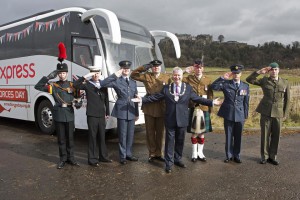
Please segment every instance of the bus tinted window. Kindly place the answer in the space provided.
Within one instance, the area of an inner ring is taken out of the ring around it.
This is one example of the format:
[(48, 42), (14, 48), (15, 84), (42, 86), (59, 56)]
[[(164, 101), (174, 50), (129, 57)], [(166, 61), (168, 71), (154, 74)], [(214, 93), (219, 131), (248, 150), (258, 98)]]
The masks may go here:
[(33, 55), (33, 47), (32, 49), (33, 44), (34, 32), (34, 28), (33, 23), (29, 23), (22, 25), (11, 28), (0, 32), (1, 41), (0, 48), (0, 59), (5, 59), (21, 57)]
[(74, 37), (73, 40), (73, 62), (85, 67), (92, 66), (93, 64), (93, 59), (94, 55), (100, 55), (99, 49), (97, 46), (97, 42), (95, 39), (91, 39)]

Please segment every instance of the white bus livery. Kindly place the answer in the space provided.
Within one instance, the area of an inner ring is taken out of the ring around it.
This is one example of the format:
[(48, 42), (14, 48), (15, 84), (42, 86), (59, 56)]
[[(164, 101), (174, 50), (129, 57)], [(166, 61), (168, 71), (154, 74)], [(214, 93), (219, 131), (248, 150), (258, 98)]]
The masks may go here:
[[(167, 37), (173, 41), (176, 57), (180, 58), (180, 48), (178, 39), (174, 34), (164, 31), (149, 31), (144, 27), (131, 21), (116, 16), (116, 14), (108, 10), (98, 8), (90, 9), (74, 7), (57, 10), (52, 10), (37, 14), (18, 20), (0, 26), (0, 117), (5, 117), (31, 121), (35, 121), (42, 132), (51, 133), (54, 131), (54, 125), (52, 117), (52, 108), (54, 101), (51, 95), (47, 93), (38, 91), (34, 89), (34, 85), (39, 81), (42, 76), (46, 76), (56, 68), (58, 53), (57, 45), (61, 42), (65, 44), (67, 51), (67, 58), (64, 62), (69, 66), (69, 81), (76, 75), (82, 76), (88, 73), (88, 67), (93, 65), (94, 56), (101, 56), (103, 77), (107, 77), (119, 69), (118, 63), (122, 60), (128, 60), (132, 61), (132, 65), (136, 67), (155, 59), (163, 60), (158, 44), (161, 39)], [(87, 129), (86, 116), (85, 111), (86, 102), (85, 99), (82, 108), (75, 110), (75, 127), (81, 129)], [(117, 97), (113, 89), (108, 88), (107, 93), (109, 100), (109, 108), (111, 112)], [(110, 118), (107, 123), (106, 129), (116, 128), (116, 121), (114, 118)], [(138, 90), (140, 95), (146, 93), (142, 83), (138, 83)], [(144, 122), (143, 116), (140, 116), (140, 120), (135, 123), (139, 124)], [(164, 64), (161, 69), (164, 70)]]

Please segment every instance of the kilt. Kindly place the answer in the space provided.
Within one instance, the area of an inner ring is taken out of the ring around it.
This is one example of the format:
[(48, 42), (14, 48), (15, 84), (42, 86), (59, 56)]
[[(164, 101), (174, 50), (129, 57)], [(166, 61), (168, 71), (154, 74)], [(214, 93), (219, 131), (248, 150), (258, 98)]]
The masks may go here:
[(210, 114), (208, 111), (203, 111), (199, 108), (195, 107), (197, 108), (190, 108), (189, 112), (189, 125), (187, 128), (187, 132), (190, 133), (196, 133), (196, 134), (212, 132), (212, 128)]

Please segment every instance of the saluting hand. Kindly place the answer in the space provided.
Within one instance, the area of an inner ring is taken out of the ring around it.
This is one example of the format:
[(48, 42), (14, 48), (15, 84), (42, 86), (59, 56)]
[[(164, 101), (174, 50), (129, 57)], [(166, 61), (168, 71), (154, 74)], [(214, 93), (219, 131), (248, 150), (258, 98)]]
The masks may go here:
[(115, 74), (118, 78), (119, 77), (122, 75), (123, 69), (121, 67), (121, 69), (115, 72)]
[(95, 72), (91, 72), (85, 75), (84, 76), (85, 79), (89, 79), (87, 78), (91, 77), (97, 73)]
[(54, 71), (50, 73), (47, 77), (49, 80), (52, 79), (56, 78), (57, 74), (57, 70), (54, 70)]
[(190, 67), (186, 67), (185, 70), (186, 73), (192, 73), (193, 71), (193, 66), (188, 66)]
[(146, 71), (150, 69), (153, 65), (151, 64), (144, 64), (143, 66)]
[(270, 71), (271, 67), (266, 67), (264, 68), (263, 68), (257, 71), (258, 74), (265, 74)]
[(222, 77), (227, 80), (230, 79), (231, 75), (232, 77), (232, 72), (226, 72)]

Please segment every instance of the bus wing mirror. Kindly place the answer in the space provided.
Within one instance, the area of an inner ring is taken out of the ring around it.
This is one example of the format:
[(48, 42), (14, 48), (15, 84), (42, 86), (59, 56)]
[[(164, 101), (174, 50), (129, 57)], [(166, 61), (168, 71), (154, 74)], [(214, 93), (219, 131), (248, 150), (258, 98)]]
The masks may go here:
[[(170, 38), (173, 43), (175, 49), (176, 57), (177, 58), (179, 59), (181, 56), (181, 51), (179, 41), (176, 35), (172, 33), (166, 31), (154, 30), (149, 32), (151, 33), (151, 35), (155, 38), (163, 37), (163, 38), (167, 37)], [(158, 40), (157, 44), (159, 42)]]
[(89, 20), (95, 16), (98, 15), (104, 18), (106, 21), (108, 25), (110, 35), (113, 43), (118, 44), (122, 43), (121, 42), (121, 33), (119, 21), (116, 15), (111, 11), (105, 9), (95, 8), (96, 9), (92, 9), (85, 12), (81, 15), (81, 19), (84, 23), (85, 22)]

